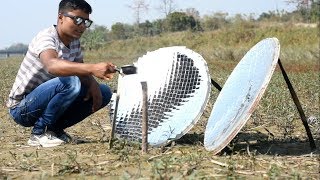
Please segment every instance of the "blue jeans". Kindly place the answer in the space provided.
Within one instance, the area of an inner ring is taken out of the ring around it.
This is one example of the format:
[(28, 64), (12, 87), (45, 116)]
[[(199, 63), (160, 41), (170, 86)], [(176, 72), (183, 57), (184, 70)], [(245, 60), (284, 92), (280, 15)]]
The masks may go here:
[[(32, 133), (33, 134), (39, 135), (44, 133), (46, 129), (54, 132), (58, 134), (63, 132), (65, 128), (72, 126), (80, 122), (93, 113), (92, 110), (92, 99), (85, 101), (83, 101), (88, 89), (81, 85), (80, 79), (76, 76), (69, 76), (67, 77), (58, 77), (50, 80), (40, 85), (27, 95), (25, 97), (17, 106), (10, 109), (9, 111), (15, 122), (25, 127), (29, 127), (33, 126)], [(107, 105), (111, 99), (112, 93), (109, 87), (104, 84), (100, 84), (100, 88), (103, 98), (102, 106), (101, 108)]]

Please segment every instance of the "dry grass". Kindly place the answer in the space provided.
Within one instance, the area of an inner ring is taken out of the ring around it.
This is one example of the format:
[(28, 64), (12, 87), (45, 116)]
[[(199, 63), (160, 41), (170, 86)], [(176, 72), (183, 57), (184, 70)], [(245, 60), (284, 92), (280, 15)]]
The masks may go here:
[[(219, 155), (214, 155), (203, 148), (203, 138), (207, 120), (210, 114), (211, 108), (218, 94), (217, 90), (213, 88), (210, 102), (202, 117), (192, 130), (180, 139), (164, 147), (156, 148), (151, 148), (149, 154), (141, 155), (140, 145), (119, 140), (115, 142), (114, 148), (109, 149), (109, 142), (110, 127), (108, 119), (108, 109), (106, 108), (73, 127), (66, 130), (69, 134), (85, 141), (84, 143), (76, 144), (69, 144), (53, 148), (40, 148), (30, 147), (26, 144), (31, 128), (24, 128), (14, 123), (7, 113), (4, 103), (15, 77), (14, 77), (21, 61), (18, 57), (0, 61), (1, 88), (0, 99), (1, 108), (0, 113), (0, 138), (1, 142), (0, 153), (0, 179), (227, 179), (320, 179), (320, 158), (319, 154), (320, 140), (319, 124), (320, 118), (319, 95), (320, 91), (319, 74), (319, 63), (312, 59), (291, 61), (287, 58), (282, 58), (283, 65), (286, 69), (300, 100), (307, 117), (313, 117), (315, 123), (310, 124), (318, 149), (312, 152), (305, 131), (280, 71), (276, 70), (266, 91), (257, 108), (245, 126), (233, 141)], [(142, 47), (119, 55), (118, 46), (113, 52), (106, 54), (101, 51), (87, 53), (87, 58), (91, 63), (105, 59), (119, 65), (132, 63), (136, 58), (144, 54), (146, 50)], [(216, 60), (207, 48), (202, 48), (199, 53), (204, 52), (212, 78), (222, 85), (226, 80), (237, 63), (237, 61)], [(108, 83), (112, 88), (116, 88), (116, 78)], [(235, 59), (248, 49), (244, 48), (239, 53)], [(286, 53), (290, 47), (281, 49)], [(153, 45), (150, 49), (157, 49)]]

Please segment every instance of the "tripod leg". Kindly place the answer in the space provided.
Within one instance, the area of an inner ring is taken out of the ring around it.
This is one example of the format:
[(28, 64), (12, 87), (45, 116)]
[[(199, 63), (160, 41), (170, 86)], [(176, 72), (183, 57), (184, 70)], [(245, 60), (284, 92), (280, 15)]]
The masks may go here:
[(211, 78), (211, 83), (214, 87), (220, 91), (222, 90), (222, 87), (216, 82)]
[(298, 98), (290, 81), (284, 69), (280, 60), (279, 58), (278, 60), (278, 64), (281, 70), (283, 76), (285, 80), (291, 95), (294, 102), (296, 106), (299, 113), (301, 119), (306, 130), (309, 140), (311, 149), (314, 150), (316, 149), (316, 146), (309, 127), (307, 122), (306, 117), (303, 110)]

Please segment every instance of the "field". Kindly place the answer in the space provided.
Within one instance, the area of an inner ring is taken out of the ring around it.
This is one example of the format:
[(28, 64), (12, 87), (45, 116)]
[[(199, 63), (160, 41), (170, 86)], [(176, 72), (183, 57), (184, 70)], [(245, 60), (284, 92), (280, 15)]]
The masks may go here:
[[(131, 63), (138, 57), (151, 50), (166, 46), (179, 45), (184, 45), (200, 53), (207, 61), (212, 78), (222, 86), (240, 59), (254, 44), (265, 37), (279, 37), (281, 45), (281, 53), (280, 57), (298, 96), (309, 122), (310, 127), (317, 146), (317, 150), (311, 151), (307, 135), (278, 66), (258, 106), (245, 126), (231, 143), (223, 151), (215, 155), (203, 148), (203, 138), (207, 120), (219, 91), (213, 88), (210, 101), (203, 115), (194, 128), (180, 139), (164, 147), (156, 148), (151, 148), (148, 154), (142, 154), (139, 144), (130, 143), (122, 140), (117, 140), (113, 148), (109, 149), (110, 128), (107, 107), (75, 126), (65, 130), (71, 135), (84, 141), (77, 144), (69, 144), (52, 148), (41, 148), (29, 147), (26, 143), (29, 137), (31, 129), (19, 126), (9, 117), (5, 103), (22, 58), (15, 57), (10, 59), (0, 60), (1, 89), (0, 98), (0, 138), (1, 142), (0, 153), (0, 179), (320, 179), (320, 117), (319, 96), (320, 90), (319, 41), (316, 28), (306, 29), (288, 29), (281, 27), (277, 30), (265, 28), (256, 32), (248, 39), (234, 43), (234, 39), (241, 39), (241, 35), (234, 32), (207, 32), (199, 34), (188, 32), (167, 35), (163, 37), (147, 38), (139, 38), (131, 40), (112, 42), (102, 49), (86, 53), (86, 62), (97, 62), (103, 60), (107, 60), (119, 65)], [(116, 87), (116, 77), (108, 83), (114, 90)], [(214, 39), (217, 44), (206, 39)], [(250, 35), (251, 31), (242, 33)], [(226, 33), (230, 34), (227, 38)]]

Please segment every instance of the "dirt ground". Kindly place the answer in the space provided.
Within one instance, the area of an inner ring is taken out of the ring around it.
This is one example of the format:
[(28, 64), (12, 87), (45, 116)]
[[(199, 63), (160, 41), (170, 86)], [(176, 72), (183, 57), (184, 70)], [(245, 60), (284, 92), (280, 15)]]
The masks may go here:
[(142, 155), (139, 145), (118, 140), (112, 149), (109, 148), (109, 140), (110, 128), (107, 115), (108, 110), (104, 109), (73, 127), (66, 130), (74, 137), (83, 141), (78, 144), (68, 144), (53, 148), (29, 147), (26, 143), (30, 134), (30, 128), (24, 128), (14, 123), (9, 117), (5, 109), (1, 109), (0, 138), (1, 142), (0, 161), (0, 179), (127, 179), (218, 179), (227, 177), (253, 179), (287, 178), (320, 179), (320, 160), (319, 153), (320, 141), (316, 138), (317, 150), (311, 151), (304, 130), (297, 131), (296, 138), (286, 142), (276, 139), (276, 133), (270, 128), (259, 128), (251, 129), (245, 128), (226, 149), (217, 155), (213, 155), (203, 148), (203, 131), (206, 123), (202, 118), (191, 131), (180, 139), (164, 147), (156, 148), (150, 148), (148, 154)]
[[(17, 63), (15, 60), (0, 64), (4, 72), (0, 71), (2, 79), (0, 88), (3, 88), (0, 98), (0, 179), (228, 179), (320, 179), (320, 137), (319, 126), (311, 126), (317, 149), (311, 150), (306, 132), (301, 122), (280, 74), (277, 70), (267, 90), (258, 107), (241, 131), (225, 149), (217, 155), (205, 150), (203, 144), (204, 132), (207, 120), (210, 114), (210, 108), (206, 109), (202, 117), (190, 131), (180, 139), (163, 147), (155, 148), (150, 148), (148, 154), (141, 154), (140, 144), (135, 144), (120, 140), (115, 141), (113, 149), (109, 148), (110, 127), (107, 108), (103, 109), (94, 115), (89, 117), (82, 122), (65, 130), (71, 135), (83, 142), (76, 144), (68, 144), (52, 148), (30, 147), (26, 144), (32, 129), (19, 126), (10, 118), (4, 104), (5, 100), (13, 82), (12, 75), (16, 73), (16, 69), (10, 69), (10, 62)], [(304, 71), (298, 70), (290, 76), (295, 84), (307, 116), (313, 115), (319, 123), (319, 65), (314, 73), (310, 72), (310, 67), (306, 68), (303, 66)]]

